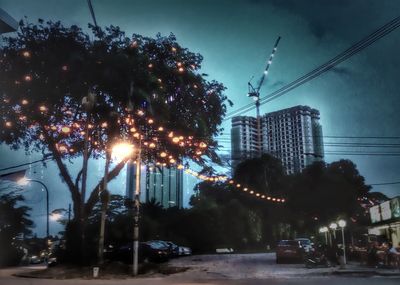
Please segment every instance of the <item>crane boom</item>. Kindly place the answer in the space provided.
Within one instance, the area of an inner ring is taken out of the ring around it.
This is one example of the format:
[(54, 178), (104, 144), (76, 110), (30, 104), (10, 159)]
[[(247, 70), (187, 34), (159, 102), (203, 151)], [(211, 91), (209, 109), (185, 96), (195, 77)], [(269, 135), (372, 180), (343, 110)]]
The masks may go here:
[(280, 36), (279, 36), (276, 41), (273, 49), (270, 56), (263, 74), (256, 89), (256, 91), (258, 94), (264, 81), (268, 74), (269, 68), (272, 63), (273, 58), (275, 53), (277, 49), (277, 47), (281, 38)]
[(261, 127), (260, 108), (260, 104), (259, 100), (260, 96), (260, 90), (268, 74), (269, 70), (271, 64), (281, 38), (282, 37), (278, 36), (270, 56), (268, 60), (262, 76), (260, 79), (256, 88), (255, 89), (251, 83), (252, 82), (248, 82), (248, 96), (253, 98), (255, 101), (256, 108), (257, 114), (257, 142), (259, 155), (263, 154), (262, 153), (261, 131)]

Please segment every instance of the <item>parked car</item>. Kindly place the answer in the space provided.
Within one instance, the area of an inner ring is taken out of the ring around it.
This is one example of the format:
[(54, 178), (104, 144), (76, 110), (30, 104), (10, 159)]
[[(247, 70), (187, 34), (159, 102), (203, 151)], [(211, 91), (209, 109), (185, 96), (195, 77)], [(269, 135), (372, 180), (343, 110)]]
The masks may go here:
[(308, 253), (309, 252), (313, 249), (313, 245), (310, 239), (306, 238), (298, 238), (294, 240), (299, 241), (304, 250), (304, 251)]
[(174, 243), (170, 241), (166, 241), (167, 245), (168, 244), (170, 251), (172, 257), (178, 257), (180, 254), (179, 250), (179, 246)]
[(192, 252), (191, 248), (182, 246), (179, 246), (179, 256), (188, 256), (192, 254)]
[[(139, 250), (138, 261), (141, 262), (147, 261), (154, 262), (163, 262), (168, 260), (170, 256), (169, 250), (165, 246), (164, 244), (153, 241), (148, 242), (143, 242), (139, 244)], [(133, 262), (133, 252), (132, 250), (133, 244), (129, 243), (119, 247), (116, 251), (115, 259), (123, 262), (128, 264)]]
[(281, 263), (285, 261), (302, 261), (303, 259), (304, 253), (304, 249), (301, 245), (300, 241), (294, 240), (281, 240), (278, 244), (276, 250), (276, 263)]

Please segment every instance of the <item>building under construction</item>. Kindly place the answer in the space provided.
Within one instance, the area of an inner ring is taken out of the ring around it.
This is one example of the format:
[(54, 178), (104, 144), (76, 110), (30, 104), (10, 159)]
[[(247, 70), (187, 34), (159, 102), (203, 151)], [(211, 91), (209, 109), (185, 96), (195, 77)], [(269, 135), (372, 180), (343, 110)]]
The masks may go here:
[(231, 156), (233, 169), (242, 161), (251, 158), (258, 157), (264, 153), (270, 154), (280, 159), (287, 174), (291, 174), (300, 172), (307, 166), (314, 162), (323, 160), (324, 156), (322, 128), (319, 122), (319, 111), (306, 106), (297, 106), (290, 108), (281, 110), (263, 115), (260, 119), (260, 127), (257, 126), (257, 118), (248, 116), (237, 116), (232, 118), (231, 141)]

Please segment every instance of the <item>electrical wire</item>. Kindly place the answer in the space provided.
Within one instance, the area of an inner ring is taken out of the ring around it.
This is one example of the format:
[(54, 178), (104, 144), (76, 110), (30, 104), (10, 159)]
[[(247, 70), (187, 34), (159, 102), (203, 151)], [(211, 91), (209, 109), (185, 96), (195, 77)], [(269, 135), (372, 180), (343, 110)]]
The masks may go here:
[[(302, 76), (290, 83), (279, 89), (260, 99), (260, 105), (264, 104), (283, 95), (315, 78), (322, 74), (361, 51), (396, 29), (400, 26), (400, 17), (397, 17), (378, 29), (374, 32), (341, 53), (324, 64), (320, 66), (308, 73)], [(237, 115), (241, 113), (246, 113), (254, 109), (255, 107), (252, 102), (236, 110), (229, 112), (224, 119), (224, 121), (228, 120)]]

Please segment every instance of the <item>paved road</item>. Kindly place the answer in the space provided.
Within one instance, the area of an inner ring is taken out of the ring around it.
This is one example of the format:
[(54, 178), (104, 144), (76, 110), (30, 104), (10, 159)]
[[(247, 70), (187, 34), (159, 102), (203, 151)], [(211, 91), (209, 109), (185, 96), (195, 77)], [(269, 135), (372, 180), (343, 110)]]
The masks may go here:
[(20, 278), (11, 275), (16, 272), (32, 270), (32, 267), (28, 267), (5, 269), (0, 269), (0, 285), (79, 285), (98, 284), (103, 285), (114, 284), (123, 285), (127, 284), (132, 285), (168, 285), (172, 284), (181, 285), (208, 285), (223, 285), (227, 284), (242, 285), (276, 285), (287, 284), (328, 285), (383, 285), (400, 284), (400, 277), (387, 277), (333, 276), (329, 274), (328, 269), (317, 269), (317, 271), (311, 271), (304, 268), (304, 265), (298, 264), (292, 264), (276, 265), (273, 254), (236, 254), (234, 255), (207, 255), (187, 257), (174, 260), (170, 262), (172, 266), (188, 266), (192, 268), (185, 272), (168, 276), (160, 275), (144, 278), (131, 279), (87, 280), (74, 279), (66, 280), (42, 279)]

